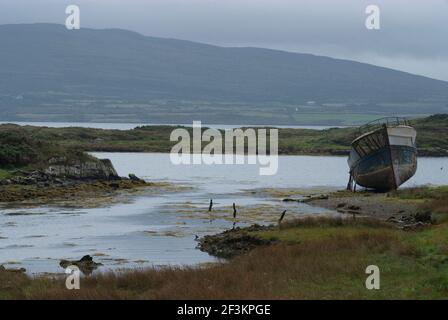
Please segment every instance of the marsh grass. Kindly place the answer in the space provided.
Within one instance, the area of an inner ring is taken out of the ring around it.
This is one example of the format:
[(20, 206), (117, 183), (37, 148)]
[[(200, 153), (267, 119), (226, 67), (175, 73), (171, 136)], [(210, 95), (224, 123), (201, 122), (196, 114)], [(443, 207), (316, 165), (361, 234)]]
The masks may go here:
[(424, 212), (428, 212), (432, 213), (434, 223), (443, 223), (448, 221), (448, 186), (439, 186), (437, 187), (422, 187), (403, 189), (392, 193), (392, 196), (403, 200), (410, 201), (418, 201), (419, 205), (420, 211)]
[[(81, 279), (81, 290), (71, 291), (64, 288), (65, 280), (60, 278), (37, 277), (33, 279), (18, 273), (0, 272), (0, 297), (16, 299), (367, 299), (448, 298), (447, 265), (441, 257), (446, 257), (447, 250), (448, 228), (443, 224), (418, 232), (403, 232), (370, 220), (344, 221), (332, 218), (320, 218), (291, 222), (281, 228), (264, 231), (257, 236), (264, 237), (274, 237), (284, 240), (271, 246), (257, 248), (244, 255), (236, 257), (226, 263), (195, 267), (167, 267), (99, 274)], [(366, 268), (370, 264), (379, 265), (381, 272), (381, 290), (365, 290)]]
[(9, 178), (13, 175), (11, 171), (12, 170), (2, 169), (0, 167), (0, 180), (4, 179), (8, 179)]
[(410, 200), (423, 200), (446, 199), (448, 196), (448, 186), (440, 186), (436, 187), (423, 187), (409, 188), (401, 189), (390, 194), (401, 199)]

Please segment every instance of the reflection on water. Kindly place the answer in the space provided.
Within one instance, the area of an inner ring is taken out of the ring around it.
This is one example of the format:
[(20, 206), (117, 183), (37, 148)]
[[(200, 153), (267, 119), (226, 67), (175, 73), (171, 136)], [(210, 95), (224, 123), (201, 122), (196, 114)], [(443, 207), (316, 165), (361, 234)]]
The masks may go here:
[[(215, 261), (212, 257), (196, 249), (195, 236), (219, 232), (233, 226), (231, 205), (234, 201), (238, 205), (239, 219), (237, 225), (275, 222), (281, 212), (287, 208), (289, 217), (306, 213), (329, 213), (327, 211), (296, 203), (284, 203), (276, 199), (264, 198), (246, 191), (261, 188), (291, 188), (326, 187), (343, 188), (348, 181), (346, 157), (279, 156), (279, 172), (274, 176), (259, 176), (257, 165), (173, 166), (166, 154), (96, 153), (99, 158), (110, 158), (121, 176), (132, 172), (148, 180), (172, 182), (193, 187), (174, 193), (152, 193), (146, 196), (137, 196), (131, 203), (113, 204), (108, 207), (88, 209), (44, 207), (32, 208), (0, 208), (0, 265), (5, 263), (9, 267), (25, 267), (30, 272), (60, 272), (59, 259), (78, 259), (87, 254), (92, 255), (107, 268), (145, 267), (151, 265), (180, 264), (192, 264)], [(448, 184), (448, 163), (446, 158), (420, 158), (417, 175), (408, 182), (406, 186), (426, 184)], [(213, 214), (208, 213), (208, 202), (212, 197), (215, 204)]]
[[(111, 159), (119, 174), (124, 175), (131, 172), (152, 180), (168, 180), (203, 186), (210, 193), (232, 192), (244, 188), (303, 188), (324, 186), (337, 187), (343, 187), (347, 185), (349, 170), (346, 157), (322, 156), (279, 156), (279, 168), (277, 174), (273, 176), (259, 176), (258, 165), (192, 165), (188, 166), (182, 165), (172, 165), (168, 154), (142, 153), (92, 153), (98, 157)], [(448, 158), (419, 158), (417, 174), (403, 187), (431, 184), (438, 185), (448, 184)]]

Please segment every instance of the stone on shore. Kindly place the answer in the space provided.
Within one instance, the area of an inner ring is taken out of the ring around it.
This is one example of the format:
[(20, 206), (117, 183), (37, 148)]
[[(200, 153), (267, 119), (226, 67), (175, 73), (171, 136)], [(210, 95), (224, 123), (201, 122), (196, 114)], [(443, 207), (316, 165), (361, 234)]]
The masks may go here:
[(258, 231), (267, 229), (269, 227), (265, 227), (257, 225), (252, 226), (244, 229), (237, 228), (225, 231), (215, 235), (206, 235), (198, 240), (198, 249), (220, 258), (231, 258), (249, 251), (256, 247), (270, 245), (276, 241), (256, 238), (248, 234), (247, 231)]
[(49, 167), (45, 171), (45, 173), (52, 176), (63, 177), (73, 179), (87, 179), (110, 180), (115, 180), (120, 179), (114, 167), (109, 159), (98, 159), (94, 158), (83, 161), (79, 160), (70, 163), (63, 157), (59, 158), (53, 158), (49, 160)]
[(64, 260), (64, 259), (60, 261), (60, 265), (62, 268), (66, 268), (70, 266), (75, 266), (79, 268), (81, 272), (87, 275), (89, 275), (100, 266), (102, 266), (102, 264), (100, 263), (94, 262), (92, 257), (89, 255), (85, 255), (87, 256), (83, 256), (80, 260)]
[(142, 179), (141, 179), (134, 174), (130, 173), (132, 174), (129, 174), (129, 179), (134, 182), (146, 182)]

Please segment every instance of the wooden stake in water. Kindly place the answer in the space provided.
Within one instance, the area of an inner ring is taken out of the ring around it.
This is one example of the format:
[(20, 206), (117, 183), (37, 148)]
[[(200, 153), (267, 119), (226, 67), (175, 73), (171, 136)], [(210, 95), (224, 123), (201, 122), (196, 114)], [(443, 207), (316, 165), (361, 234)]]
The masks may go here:
[(211, 212), (213, 207), (213, 199), (210, 199), (210, 202), (208, 211)]
[(284, 210), (281, 215), (278, 221), (279, 225), (281, 223), (287, 211), (288, 210)]
[(235, 219), (237, 214), (236, 205), (237, 204), (233, 203), (233, 218)]

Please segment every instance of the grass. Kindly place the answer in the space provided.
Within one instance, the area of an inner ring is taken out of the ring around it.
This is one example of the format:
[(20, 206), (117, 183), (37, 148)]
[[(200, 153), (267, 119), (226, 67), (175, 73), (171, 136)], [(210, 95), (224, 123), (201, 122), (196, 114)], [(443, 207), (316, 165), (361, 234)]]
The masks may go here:
[[(279, 243), (266, 247), (260, 247), (227, 263), (196, 267), (169, 267), (101, 274), (81, 279), (81, 290), (71, 291), (64, 289), (64, 279), (42, 277), (33, 279), (17, 273), (0, 272), (0, 297), (6, 299), (118, 299), (444, 299), (448, 298), (448, 224), (441, 224), (416, 232), (403, 232), (375, 220), (322, 218), (289, 222), (278, 229), (253, 233), (259, 237), (280, 239)], [(365, 268), (373, 264), (381, 269), (381, 290), (367, 290), (364, 285), (366, 279)]]
[[(404, 232), (370, 219), (344, 220), (331, 218), (319, 219), (307, 219), (288, 223), (275, 230), (255, 232), (256, 237), (279, 240), (278, 244), (256, 249), (227, 263), (200, 267), (169, 267), (101, 274), (83, 278), (79, 292), (65, 289), (65, 279), (44, 277), (32, 278), (20, 273), (0, 270), (0, 298), (7, 299), (282, 299), (448, 299), (448, 203), (448, 187), (403, 190), (391, 195), (404, 201), (419, 200), (424, 209), (434, 213), (437, 224), (417, 232)], [(68, 150), (123, 151), (169, 151), (171, 144), (167, 139), (173, 127), (147, 127), (127, 131), (75, 128), (57, 128), (21, 127), (8, 125), (0, 127), (0, 157), (2, 168), (0, 176), (9, 176), (13, 165), (27, 165), (44, 162), (49, 155), (65, 154)], [(354, 130), (349, 128), (320, 131), (286, 129), (280, 130), (280, 149), (283, 154), (337, 154), (346, 150)], [(417, 121), (416, 126), (423, 138), (419, 143), (430, 154), (440, 149), (447, 150), (448, 141), (441, 139), (431, 140), (430, 133), (446, 138), (448, 115)], [(366, 278), (365, 269), (370, 264), (378, 265), (381, 271), (381, 290), (366, 290), (364, 284)]]
[(3, 179), (7, 179), (12, 176), (12, 174), (11, 170), (1, 169), (0, 167), (0, 180)]
[(448, 222), (448, 186), (440, 186), (436, 187), (422, 187), (403, 189), (399, 190), (392, 194), (392, 196), (400, 199), (406, 201), (418, 201), (423, 212), (424, 211), (431, 212), (434, 220), (438, 222)]
[(33, 129), (22, 127), (15, 125), (0, 125), (0, 179), (12, 176), (21, 170), (25, 170), (46, 169), (49, 164), (48, 160), (52, 158), (65, 159), (61, 161), (68, 165), (87, 160), (91, 162), (95, 162), (99, 160), (89, 155), (79, 148), (75, 146), (66, 144), (56, 139), (50, 135), (40, 133), (45, 128), (33, 127)]
[(444, 199), (448, 197), (448, 186), (436, 186), (434, 187), (421, 187), (401, 189), (395, 192), (393, 195), (401, 199), (410, 200), (433, 200)]
[(0, 203), (22, 202), (22, 204), (35, 205), (61, 204), (82, 207), (93, 207), (101, 205), (109, 205), (120, 200), (123, 201), (118, 195), (123, 194), (134, 193), (149, 187), (156, 188), (165, 188), (166, 186), (162, 183), (148, 183), (136, 182), (128, 180), (121, 180), (112, 182), (104, 181), (97, 181), (77, 183), (73, 183), (65, 185), (52, 185), (44, 187), (36, 184), (27, 185), (11, 184), (0, 187)]
[(326, 218), (305, 218), (303, 219), (290, 221), (283, 223), (278, 231), (274, 231), (270, 230), (266, 231), (260, 231), (250, 232), (250, 235), (263, 239), (270, 240), (277, 240), (288, 243), (300, 243), (317, 240), (324, 238), (329, 238), (343, 234), (349, 236), (356, 236), (367, 231), (369, 234), (374, 235), (385, 234), (389, 231), (395, 231), (387, 225), (378, 220), (365, 218), (358, 221), (354, 220), (345, 220), (336, 218), (332, 219)]

